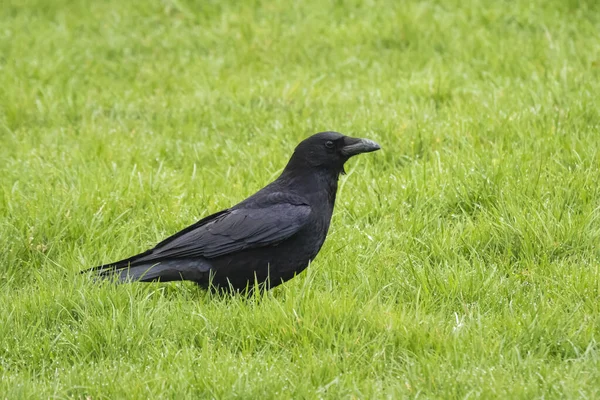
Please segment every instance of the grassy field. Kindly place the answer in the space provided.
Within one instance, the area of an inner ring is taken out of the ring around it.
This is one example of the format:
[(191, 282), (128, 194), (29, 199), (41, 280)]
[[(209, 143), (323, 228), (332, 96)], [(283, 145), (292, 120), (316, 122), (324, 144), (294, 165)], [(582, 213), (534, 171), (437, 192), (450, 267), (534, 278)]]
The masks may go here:
[[(600, 6), (596, 0), (358, 1), (158, 1), (4, 0), (0, 12), (0, 399), (57, 398), (107, 399), (128, 398), (331, 398), (596, 398), (600, 397)], [(324, 129), (377, 140), (384, 150), (351, 160), (341, 181), (332, 227), (324, 248), (307, 272), (260, 298), (222, 297), (205, 293), (191, 284), (97, 284), (77, 271), (139, 252), (201, 217), (238, 202), (276, 177), (299, 140)]]

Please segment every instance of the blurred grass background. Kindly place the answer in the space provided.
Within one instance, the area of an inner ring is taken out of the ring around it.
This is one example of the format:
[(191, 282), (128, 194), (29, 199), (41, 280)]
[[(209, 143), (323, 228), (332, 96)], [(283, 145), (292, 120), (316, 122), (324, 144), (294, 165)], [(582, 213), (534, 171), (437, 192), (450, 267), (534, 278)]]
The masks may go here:
[[(599, 397), (600, 261), (599, 181), (600, 3), (593, 1), (359, 1), (251, 2), (5, 0), (0, 8), (0, 249), (0, 393), (7, 398), (590, 398)], [(276, 177), (301, 138), (326, 129), (377, 140), (384, 151), (350, 161), (341, 183), (332, 228), (324, 248), (307, 272), (259, 299), (222, 298), (206, 294), (191, 284), (97, 285), (77, 271), (145, 249), (201, 217), (238, 202)]]

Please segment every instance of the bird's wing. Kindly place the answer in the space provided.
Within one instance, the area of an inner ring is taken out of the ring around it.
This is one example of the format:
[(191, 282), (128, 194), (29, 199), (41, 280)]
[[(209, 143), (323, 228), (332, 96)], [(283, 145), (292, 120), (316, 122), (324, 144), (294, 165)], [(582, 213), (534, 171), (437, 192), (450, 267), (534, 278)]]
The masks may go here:
[(276, 193), (272, 193), (257, 204), (235, 207), (220, 214), (205, 223), (175, 235), (158, 244), (148, 255), (142, 258), (143, 261), (159, 260), (169, 258), (189, 258), (198, 257), (213, 258), (247, 249), (275, 245), (297, 233), (308, 222), (311, 209), (309, 205), (297, 196)]

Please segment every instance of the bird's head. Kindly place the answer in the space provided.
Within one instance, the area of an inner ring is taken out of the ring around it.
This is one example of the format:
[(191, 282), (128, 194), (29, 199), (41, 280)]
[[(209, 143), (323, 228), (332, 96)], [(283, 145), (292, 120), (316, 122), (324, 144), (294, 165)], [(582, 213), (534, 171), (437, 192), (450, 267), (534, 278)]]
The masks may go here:
[(344, 163), (351, 157), (363, 153), (379, 150), (380, 146), (373, 140), (349, 137), (336, 132), (322, 132), (313, 135), (302, 141), (296, 148), (292, 157), (287, 167), (298, 167), (303, 168), (310, 167), (324, 169), (338, 174), (344, 172)]

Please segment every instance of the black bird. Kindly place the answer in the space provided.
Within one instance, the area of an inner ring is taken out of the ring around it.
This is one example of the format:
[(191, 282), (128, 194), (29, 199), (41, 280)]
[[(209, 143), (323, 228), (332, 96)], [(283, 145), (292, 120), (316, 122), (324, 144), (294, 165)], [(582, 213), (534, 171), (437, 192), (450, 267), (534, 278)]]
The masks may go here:
[(344, 172), (344, 163), (354, 155), (379, 150), (380, 146), (371, 140), (348, 137), (336, 132), (321, 132), (307, 138), (298, 145), (283, 172), (277, 179), (250, 197), (234, 206), (206, 217), (161, 242), (152, 249), (123, 260), (89, 269), (85, 271), (95, 271), (100, 277), (115, 278), (120, 281), (169, 281), (186, 280), (193, 281), (205, 288), (240, 291), (251, 288), (256, 282), (270, 289), (290, 279), (305, 269), (318, 253), (326, 238), (335, 202), (339, 175)]

